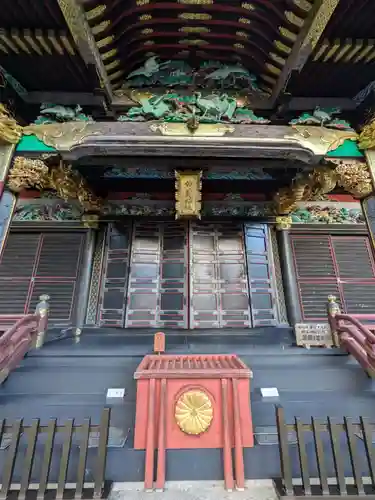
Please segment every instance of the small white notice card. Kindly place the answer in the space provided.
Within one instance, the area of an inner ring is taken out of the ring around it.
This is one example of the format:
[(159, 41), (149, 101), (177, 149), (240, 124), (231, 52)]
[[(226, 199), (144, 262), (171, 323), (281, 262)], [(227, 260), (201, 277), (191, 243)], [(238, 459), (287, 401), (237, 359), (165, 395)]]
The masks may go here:
[(279, 397), (279, 393), (277, 388), (275, 387), (271, 387), (273, 388), (262, 388), (260, 389), (262, 397), (267, 398), (275, 398)]
[(107, 399), (122, 398), (126, 397), (125, 396), (125, 388), (108, 388), (107, 391)]

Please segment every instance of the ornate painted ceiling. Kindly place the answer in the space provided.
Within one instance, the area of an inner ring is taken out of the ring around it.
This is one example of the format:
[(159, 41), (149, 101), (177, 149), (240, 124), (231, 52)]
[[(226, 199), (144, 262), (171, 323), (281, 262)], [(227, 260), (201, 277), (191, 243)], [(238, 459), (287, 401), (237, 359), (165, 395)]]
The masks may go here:
[(253, 109), (276, 109), (283, 97), (292, 95), (294, 102), (290, 108), (302, 110), (338, 105), (343, 109), (352, 110), (373, 91), (375, 76), (375, 2), (371, 0), (146, 0), (2, 0), (0, 12), (0, 63), (1, 85), (8, 88), (18, 98), (29, 104), (48, 102), (68, 105), (77, 104), (106, 109), (116, 100), (119, 90), (126, 85), (128, 74), (144, 67), (145, 62), (153, 58), (161, 63), (168, 61), (184, 62), (195, 71), (207, 63), (242, 68), (256, 81), (256, 87), (266, 96)]

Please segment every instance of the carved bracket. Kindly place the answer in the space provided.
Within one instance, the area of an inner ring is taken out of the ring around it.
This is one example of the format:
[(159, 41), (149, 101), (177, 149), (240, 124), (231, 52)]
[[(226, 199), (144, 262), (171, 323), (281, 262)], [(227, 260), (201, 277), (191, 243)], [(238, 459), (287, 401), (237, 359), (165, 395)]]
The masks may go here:
[(375, 116), (369, 123), (364, 126), (359, 136), (358, 147), (364, 150), (372, 149), (375, 149)]
[(40, 190), (53, 190), (63, 201), (77, 200), (84, 213), (95, 214), (100, 213), (103, 205), (103, 201), (93, 193), (82, 176), (68, 165), (64, 165), (62, 161), (57, 165), (53, 167), (49, 167), (41, 160), (33, 159), (22, 157), (16, 157), (10, 171), (7, 184), (10, 190), (16, 193), (28, 188), (34, 188)]
[(8, 111), (3, 104), (0, 104), (0, 142), (8, 144), (17, 144), (22, 136), (22, 128), (11, 115)]
[(276, 194), (274, 198), (276, 213), (281, 214), (288, 214), (295, 210), (299, 202), (304, 202), (322, 199), (327, 194), (334, 190), (338, 186), (344, 188), (347, 192), (357, 198), (364, 198), (373, 192), (373, 186), (369, 169), (366, 163), (354, 160), (340, 160), (332, 159), (329, 164), (316, 167), (312, 172), (305, 173), (295, 178), (290, 186), (281, 188)]

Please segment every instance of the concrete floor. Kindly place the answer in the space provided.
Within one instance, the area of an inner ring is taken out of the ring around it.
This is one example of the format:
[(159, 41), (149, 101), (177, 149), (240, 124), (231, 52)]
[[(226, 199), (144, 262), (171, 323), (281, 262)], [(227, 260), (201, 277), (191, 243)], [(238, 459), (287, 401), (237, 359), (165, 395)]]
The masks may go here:
[(252, 480), (246, 482), (246, 487), (245, 491), (239, 491), (227, 492), (222, 482), (199, 481), (195, 482), (168, 482), (164, 492), (145, 492), (142, 483), (115, 483), (108, 500), (210, 500), (276, 500), (277, 496), (274, 488), (270, 480)]

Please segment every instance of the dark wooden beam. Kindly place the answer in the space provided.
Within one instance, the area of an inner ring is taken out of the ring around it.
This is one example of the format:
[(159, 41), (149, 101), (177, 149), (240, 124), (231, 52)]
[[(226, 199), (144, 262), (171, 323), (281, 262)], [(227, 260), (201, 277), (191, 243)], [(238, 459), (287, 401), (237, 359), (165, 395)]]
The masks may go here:
[(316, 0), (300, 32), (297, 37), (292, 50), (280, 74), (274, 87), (270, 100), (273, 108), (280, 95), (285, 89), (293, 71), (297, 70), (301, 70), (312, 52), (315, 48), (338, 4), (341, 0)]
[(325, 97), (293, 97), (288, 104), (288, 110), (303, 111), (312, 110), (317, 107), (324, 108), (340, 108), (341, 111), (347, 110), (345, 111), (355, 110), (357, 107), (357, 103), (353, 99), (347, 98)]
[(93, 65), (96, 67), (97, 73), (101, 81), (108, 100), (110, 103), (112, 101), (113, 91), (108, 75), (102, 60), (92, 32), (87, 20), (81, 4), (76, 0), (57, 0), (76, 45), (83, 59), (87, 65)]
[(69, 105), (94, 106), (98, 106), (102, 107), (104, 103), (104, 97), (90, 93), (80, 92), (54, 92), (32, 91), (25, 96), (25, 101), (29, 104), (56, 103), (54, 104)]
[[(81, 159), (76, 165), (89, 176), (101, 176), (104, 167), (132, 168), (135, 164), (139, 169), (156, 168), (162, 168), (173, 172), (178, 168), (190, 168), (206, 170), (208, 166), (207, 158), (202, 159), (191, 157), (184, 158), (183, 162), (179, 157), (166, 156), (162, 158), (154, 157), (142, 157), (132, 156), (126, 157), (108, 156), (88, 156)], [(266, 159), (238, 158), (234, 160), (225, 158), (215, 158), (215, 168), (221, 168), (252, 169), (256, 171), (260, 169), (272, 169), (274, 172), (278, 170), (287, 172), (296, 169), (305, 169), (306, 165), (299, 161), (288, 159)]]

